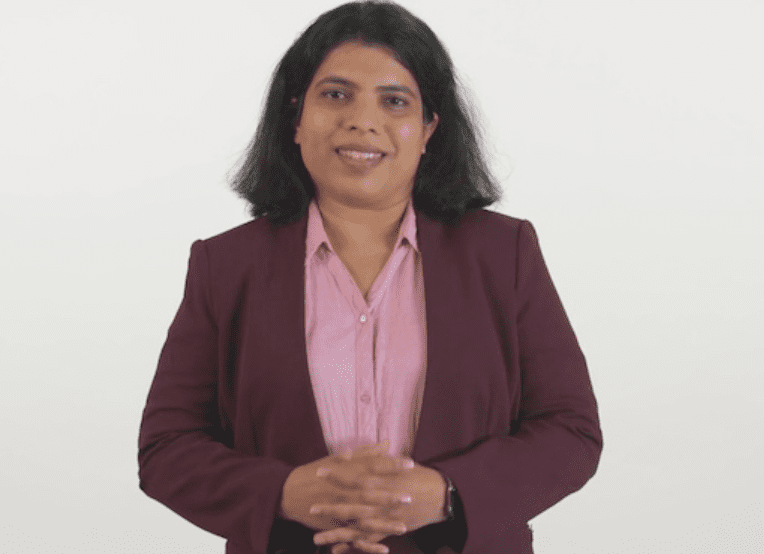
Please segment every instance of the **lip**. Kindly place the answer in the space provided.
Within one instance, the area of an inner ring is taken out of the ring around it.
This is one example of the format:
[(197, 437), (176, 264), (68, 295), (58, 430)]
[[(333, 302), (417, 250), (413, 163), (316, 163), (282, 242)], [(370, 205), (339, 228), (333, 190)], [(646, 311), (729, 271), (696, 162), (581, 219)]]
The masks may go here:
[(366, 153), (380, 153), (386, 156), (386, 152), (374, 146), (369, 144), (355, 143), (347, 143), (339, 146), (335, 148), (335, 151), (342, 150), (349, 150), (361, 152)]
[[(335, 149), (335, 153), (339, 159), (345, 166), (357, 170), (366, 171), (374, 168), (381, 164), (385, 159), (387, 154), (381, 151), (368, 146), (346, 145)], [(361, 158), (357, 159), (340, 154), (340, 150), (352, 150), (365, 153), (377, 153), (382, 155), (378, 158), (366, 159)]]

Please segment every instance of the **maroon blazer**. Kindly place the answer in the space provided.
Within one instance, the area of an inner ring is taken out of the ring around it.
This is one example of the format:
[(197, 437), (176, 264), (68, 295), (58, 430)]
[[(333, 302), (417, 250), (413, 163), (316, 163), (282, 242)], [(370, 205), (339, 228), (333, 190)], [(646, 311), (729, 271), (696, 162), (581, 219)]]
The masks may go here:
[[(596, 470), (602, 446), (597, 409), (585, 360), (549, 276), (531, 223), (481, 209), (470, 211), (456, 226), (446, 226), (417, 211), (418, 244), (422, 253), (427, 323), (427, 367), (422, 409), (411, 458), (450, 477), (457, 489), (461, 512), (456, 522), (439, 524), (384, 541), (394, 553), (481, 554), (532, 553), (529, 520), (584, 485)], [(276, 516), (283, 484), (293, 468), (328, 455), (312, 390), (307, 363), (304, 322), (304, 272), (307, 214), (295, 223), (277, 228), (263, 217), (192, 246), (184, 298), (170, 328), (143, 415), (139, 440), (140, 489), (198, 526), (227, 539), (227, 554), (313, 554), (312, 530)]]

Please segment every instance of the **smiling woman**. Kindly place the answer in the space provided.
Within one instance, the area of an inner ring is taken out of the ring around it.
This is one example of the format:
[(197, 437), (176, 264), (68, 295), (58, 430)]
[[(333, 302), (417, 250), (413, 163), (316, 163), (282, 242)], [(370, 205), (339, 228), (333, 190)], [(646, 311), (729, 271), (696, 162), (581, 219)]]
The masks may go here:
[(415, 78), (385, 49), (353, 42), (344, 43), (332, 50), (318, 69), (306, 93), (303, 109), (294, 140), (301, 147), (302, 157), (315, 185), (318, 204), (333, 200), (376, 209), (398, 206), (401, 213), (411, 197), (415, 175), (427, 143), (438, 123), (437, 113), (427, 124), (423, 120), (421, 97)]
[[(470, 209), (488, 206), (500, 200), (501, 190), (489, 171), (480, 146), (479, 129), (458, 85), (448, 53), (429, 27), (404, 9), (392, 3), (369, 2), (347, 4), (320, 16), (288, 50), (275, 70), (257, 132), (232, 181), (233, 188), (250, 203), (253, 217), (266, 216), (276, 225), (292, 222), (305, 215), (310, 201), (316, 194), (313, 177), (303, 157), (304, 151), (294, 142), (297, 125), (314, 125), (316, 121), (307, 121), (302, 117), (305, 106), (311, 111), (321, 108), (319, 116), (333, 114), (332, 123), (338, 123), (342, 117), (386, 117), (387, 121), (403, 119), (400, 130), (402, 140), (426, 127), (429, 132), (426, 149), (417, 149), (411, 198), (416, 208), (432, 218), (445, 223), (454, 223)], [(366, 138), (361, 138), (362, 128), (337, 133), (326, 146), (359, 143), (357, 147), (375, 143), (379, 151), (394, 147), (393, 137), (384, 137), (385, 129), (370, 125)], [(361, 77), (353, 79), (350, 71)]]
[(192, 245), (185, 295), (162, 352), (140, 427), (140, 488), (200, 527), (227, 538), (228, 554), (347, 552), (427, 554), (532, 552), (528, 521), (583, 485), (595, 472), (602, 445), (597, 410), (584, 358), (548, 274), (531, 224), (483, 209), (499, 199), (499, 189), (486, 168), (473, 121), (460, 95), (448, 54), (428, 26), (401, 7), (387, 1), (346, 4), (320, 16), (289, 49), (275, 71), (258, 131), (231, 185), (250, 203), (254, 221)]
[[(316, 200), (331, 244), (365, 296), (389, 257), (398, 235), (398, 224), (411, 197), (420, 158), (438, 123), (438, 114), (433, 114), (429, 122), (424, 123), (421, 97), (416, 80), (389, 50), (356, 42), (345, 42), (334, 48), (319, 67), (306, 93), (294, 140), (300, 147), (303, 161), (314, 183)], [(366, 233), (359, 226), (354, 210), (375, 211), (375, 220)]]

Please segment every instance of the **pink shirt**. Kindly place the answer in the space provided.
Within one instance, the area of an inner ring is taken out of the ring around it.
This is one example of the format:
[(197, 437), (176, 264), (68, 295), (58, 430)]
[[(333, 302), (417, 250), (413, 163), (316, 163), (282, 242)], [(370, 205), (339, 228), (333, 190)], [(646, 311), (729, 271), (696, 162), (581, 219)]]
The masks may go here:
[(390, 440), (390, 455), (410, 454), (419, 418), (426, 369), (426, 327), (423, 272), (416, 236), (416, 218), (411, 201), (406, 209), (393, 252), (373, 284), (366, 301), (349, 272), (334, 251), (326, 234), (317, 204), (314, 198), (309, 207), (306, 243), (305, 278), (305, 327), (309, 371), (325, 442), (330, 453), (357, 446)]

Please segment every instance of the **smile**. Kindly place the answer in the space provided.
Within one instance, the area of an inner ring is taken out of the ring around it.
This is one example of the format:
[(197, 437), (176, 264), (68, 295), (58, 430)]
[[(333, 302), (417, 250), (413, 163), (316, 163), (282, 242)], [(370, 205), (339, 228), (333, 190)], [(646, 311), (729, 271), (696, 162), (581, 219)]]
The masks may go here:
[(358, 160), (374, 160), (381, 159), (385, 154), (379, 153), (375, 153), (355, 151), (351, 150), (338, 149), (337, 152), (342, 156)]
[(365, 152), (342, 149), (336, 149), (337, 157), (348, 170), (355, 174), (363, 174), (381, 165), (386, 157), (386, 154), (379, 152)]

